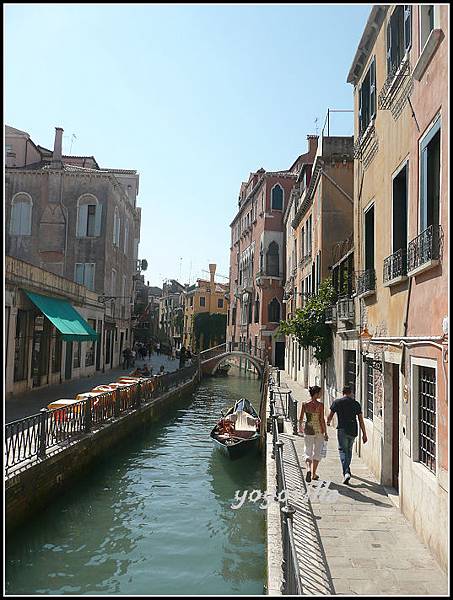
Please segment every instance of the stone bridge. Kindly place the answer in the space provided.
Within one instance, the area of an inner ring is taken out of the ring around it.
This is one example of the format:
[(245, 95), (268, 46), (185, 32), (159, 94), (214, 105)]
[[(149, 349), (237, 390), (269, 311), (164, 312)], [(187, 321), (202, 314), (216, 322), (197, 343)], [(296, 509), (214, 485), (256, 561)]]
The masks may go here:
[(249, 352), (245, 349), (240, 349), (238, 344), (233, 345), (225, 343), (201, 352), (200, 355), (201, 370), (204, 375), (212, 375), (226, 357), (237, 357), (247, 359), (255, 368), (260, 378), (262, 378), (264, 367), (264, 361), (260, 356), (258, 351), (257, 354)]

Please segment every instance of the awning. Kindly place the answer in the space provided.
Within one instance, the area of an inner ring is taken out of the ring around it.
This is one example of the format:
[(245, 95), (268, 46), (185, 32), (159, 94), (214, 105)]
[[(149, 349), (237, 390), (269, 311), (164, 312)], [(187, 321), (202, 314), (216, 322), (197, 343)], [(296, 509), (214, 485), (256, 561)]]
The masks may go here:
[(24, 290), (27, 295), (30, 299), (38, 308), (52, 323), (60, 331), (63, 341), (96, 341), (98, 338), (98, 334), (71, 305), (68, 301), (51, 297), (41, 295)]

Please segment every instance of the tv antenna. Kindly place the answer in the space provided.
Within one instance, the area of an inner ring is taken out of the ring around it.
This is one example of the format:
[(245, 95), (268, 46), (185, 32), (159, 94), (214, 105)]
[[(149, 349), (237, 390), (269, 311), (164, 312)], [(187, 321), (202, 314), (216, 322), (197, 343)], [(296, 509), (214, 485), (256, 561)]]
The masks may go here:
[(74, 139), (78, 139), (77, 138), (74, 133), (73, 135), (72, 133), (71, 138), (71, 142), (70, 146), (69, 155), (71, 155), (72, 147)]

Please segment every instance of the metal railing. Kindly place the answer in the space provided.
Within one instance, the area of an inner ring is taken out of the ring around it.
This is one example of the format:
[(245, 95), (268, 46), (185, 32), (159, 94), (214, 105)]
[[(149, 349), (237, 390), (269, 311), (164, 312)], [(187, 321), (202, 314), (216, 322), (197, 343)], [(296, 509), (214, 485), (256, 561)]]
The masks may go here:
[(338, 320), (343, 321), (354, 321), (355, 315), (355, 311), (354, 300), (351, 298), (340, 298), (337, 303), (337, 314)]
[(375, 291), (376, 280), (375, 271), (374, 269), (369, 269), (360, 273), (357, 278), (357, 295), (359, 296), (363, 294)]
[(383, 280), (385, 284), (393, 280), (407, 275), (407, 253), (406, 249), (400, 249), (388, 257), (384, 259), (383, 268)]
[(37, 414), (5, 424), (4, 461), (7, 476), (11, 468), (22, 464), (26, 466), (37, 459), (44, 460), (49, 453), (57, 450), (60, 444), (76, 440), (91, 431), (94, 425), (99, 426), (129, 412), (137, 409), (145, 402), (184, 382), (191, 380), (200, 368), (196, 358), (192, 365), (164, 375), (157, 375), (140, 382), (119, 388), (114, 391), (96, 395), (96, 393), (70, 406), (49, 410), (45, 407)]
[(409, 274), (419, 267), (428, 263), (433, 260), (439, 260), (440, 254), (442, 231), (441, 225), (431, 225), (421, 233), (408, 244), (407, 257), (407, 269)]
[(267, 355), (266, 349), (259, 348), (249, 344), (246, 341), (242, 342), (233, 342), (231, 341), (227, 343), (227, 352), (242, 352), (260, 360), (264, 361)]
[(324, 317), (326, 325), (327, 324), (334, 323), (336, 320), (337, 314), (337, 310), (335, 305), (331, 305), (325, 309)]
[(273, 448), (272, 457), (276, 462), (276, 498), (280, 504), (280, 510), (282, 537), (283, 560), (282, 563), (283, 574), (282, 591), (284, 595), (302, 595), (303, 591), (298, 562), (295, 543), (293, 527), (293, 520), (296, 510), (289, 502), (287, 496), (287, 488), (283, 460), (283, 451), (284, 443), (279, 438), (277, 421), (278, 417), (275, 410), (275, 399), (272, 398), (270, 404), (270, 415), (272, 422), (272, 432)]
[(225, 353), (227, 352), (227, 345), (228, 344), (224, 343), (209, 349), (200, 352), (200, 361), (204, 362), (205, 361)]

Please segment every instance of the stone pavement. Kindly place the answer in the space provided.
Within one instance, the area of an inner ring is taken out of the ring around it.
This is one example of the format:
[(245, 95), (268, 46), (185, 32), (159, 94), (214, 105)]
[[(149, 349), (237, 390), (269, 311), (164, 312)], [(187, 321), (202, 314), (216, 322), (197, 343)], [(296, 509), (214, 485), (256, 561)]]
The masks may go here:
[[(304, 441), (301, 435), (293, 435), (291, 426), (286, 422), (285, 428), (283, 453), (289, 498), (297, 510), (294, 519), (296, 544), (304, 590), (307, 595), (448, 595), (447, 575), (443, 572), (403, 515), (390, 499), (383, 486), (379, 484), (363, 461), (354, 454), (351, 466), (352, 478), (349, 485), (342, 484), (342, 475), (336, 440), (336, 429), (329, 427), (329, 441), (327, 457), (321, 461), (318, 471), (321, 480), (309, 484), (305, 483)], [(287, 383), (299, 405), (309, 397), (308, 391), (281, 371), (281, 384)], [(330, 482), (328, 487), (336, 497), (321, 496), (326, 486), (326, 482)], [(308, 489), (312, 496), (310, 501), (303, 493)]]
[(77, 394), (89, 391), (94, 387), (99, 385), (111, 383), (121, 376), (132, 372), (134, 368), (143, 366), (144, 362), (153, 367), (153, 373), (156, 374), (159, 370), (161, 365), (164, 365), (166, 371), (174, 371), (178, 369), (179, 365), (179, 360), (172, 360), (165, 355), (157, 355), (154, 353), (151, 357), (144, 360), (138, 359), (135, 362), (135, 366), (125, 370), (121, 368), (111, 369), (104, 372), (96, 372), (93, 376), (84, 377), (60, 384), (52, 385), (29, 391), (25, 393), (16, 395), (5, 400), (5, 422), (7, 423), (39, 413), (39, 411), (53, 401), (63, 398), (74, 398)]

